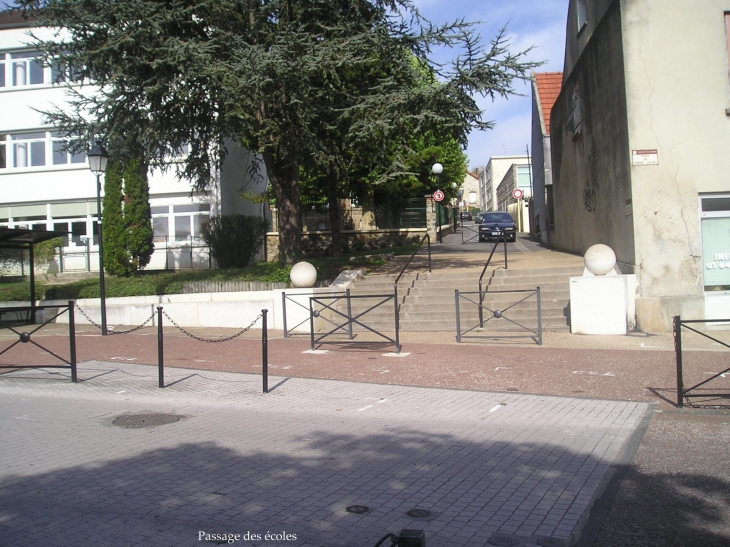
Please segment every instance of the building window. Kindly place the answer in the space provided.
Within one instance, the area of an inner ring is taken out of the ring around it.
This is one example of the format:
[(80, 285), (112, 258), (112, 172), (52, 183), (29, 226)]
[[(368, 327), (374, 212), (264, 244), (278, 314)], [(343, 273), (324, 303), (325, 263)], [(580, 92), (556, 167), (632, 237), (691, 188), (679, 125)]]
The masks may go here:
[[(154, 238), (157, 242), (171, 239), (176, 242), (183, 242), (201, 239), (201, 228), (203, 223), (209, 219), (210, 209), (210, 204), (184, 204), (168, 206), (151, 206)], [(173, 237), (169, 238), (172, 233)]]
[(68, 139), (55, 132), (31, 132), (0, 135), (0, 169), (21, 169), (51, 165), (86, 164), (86, 157), (84, 152), (74, 152), (67, 149), (69, 145)]
[(577, 20), (578, 34), (587, 24), (587, 5), (586, 0), (578, 0), (576, 4), (577, 14)]
[(700, 214), (702, 245), (704, 284), (705, 291), (730, 290), (730, 194), (719, 194), (715, 195), (700, 196)]

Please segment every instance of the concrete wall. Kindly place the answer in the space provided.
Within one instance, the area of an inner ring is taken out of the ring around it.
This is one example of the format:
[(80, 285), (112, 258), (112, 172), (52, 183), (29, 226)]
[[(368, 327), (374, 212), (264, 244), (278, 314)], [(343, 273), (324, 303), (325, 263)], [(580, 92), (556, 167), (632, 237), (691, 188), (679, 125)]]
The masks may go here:
[(531, 143), (531, 160), (533, 183), (533, 199), (532, 218), (537, 222), (532, 222), (537, 238), (544, 244), (548, 243), (547, 217), (546, 204), (546, 183), (548, 176), (552, 185), (552, 177), (550, 171), (550, 139), (545, 134), (546, 130), (544, 126), (539, 99), (535, 82), (533, 80)]
[(725, 111), (729, 107), (728, 49), (723, 12), (730, 11), (730, 0), (645, 0), (641, 2), (622, 2), (622, 16), (630, 149), (657, 149), (658, 165), (631, 166), (637, 271), (641, 288), (641, 298), (637, 303), (640, 325), (643, 330), (660, 330), (666, 328), (672, 315), (679, 314), (686, 319), (704, 318), (705, 312), (701, 233), (698, 212), (699, 194), (729, 191), (730, 153), (730, 118)]
[[(615, 251), (623, 273), (634, 273), (635, 256), (633, 216), (626, 214), (626, 201), (631, 199), (630, 161), (620, 10), (616, 1), (602, 19), (573, 69), (564, 81), (563, 89), (552, 110), (551, 132), (555, 228), (554, 247), (581, 254), (594, 244), (601, 243), (611, 246)], [(573, 95), (576, 88), (579, 95), (580, 131), (571, 131), (568, 126), (573, 104)]]

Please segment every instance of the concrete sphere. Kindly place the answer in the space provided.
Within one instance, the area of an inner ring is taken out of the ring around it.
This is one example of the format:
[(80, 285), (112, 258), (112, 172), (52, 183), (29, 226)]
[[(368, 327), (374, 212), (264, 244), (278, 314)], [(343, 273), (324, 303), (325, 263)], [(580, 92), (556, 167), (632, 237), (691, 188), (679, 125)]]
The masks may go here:
[(299, 262), (292, 267), (290, 274), (290, 278), (294, 287), (306, 288), (307, 287), (312, 287), (315, 283), (317, 279), (317, 272), (315, 267), (311, 264), (307, 262)]
[(585, 267), (592, 273), (597, 276), (606, 274), (613, 270), (616, 263), (616, 256), (614, 252), (609, 246), (602, 244), (597, 244), (590, 247), (585, 253), (584, 258)]

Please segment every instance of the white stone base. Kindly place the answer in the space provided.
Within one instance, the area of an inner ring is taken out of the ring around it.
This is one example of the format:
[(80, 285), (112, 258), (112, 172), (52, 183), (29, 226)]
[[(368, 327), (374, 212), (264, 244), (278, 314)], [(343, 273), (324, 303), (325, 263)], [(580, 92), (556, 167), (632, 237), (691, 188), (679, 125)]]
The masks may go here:
[(635, 297), (636, 275), (617, 275), (615, 276), (578, 277), (570, 277), (570, 294), (571, 334), (620, 334), (624, 335), (635, 326)]

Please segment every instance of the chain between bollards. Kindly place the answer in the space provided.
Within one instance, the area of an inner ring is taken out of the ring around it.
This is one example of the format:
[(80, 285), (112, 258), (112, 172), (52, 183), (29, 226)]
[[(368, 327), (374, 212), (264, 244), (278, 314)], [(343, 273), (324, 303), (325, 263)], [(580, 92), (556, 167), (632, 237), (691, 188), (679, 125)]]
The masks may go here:
[(268, 309), (263, 309), (262, 312), (262, 371), (263, 393), (268, 393), (268, 343), (267, 320)]

